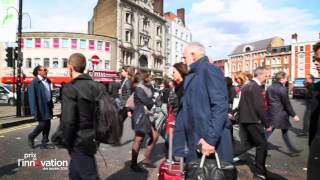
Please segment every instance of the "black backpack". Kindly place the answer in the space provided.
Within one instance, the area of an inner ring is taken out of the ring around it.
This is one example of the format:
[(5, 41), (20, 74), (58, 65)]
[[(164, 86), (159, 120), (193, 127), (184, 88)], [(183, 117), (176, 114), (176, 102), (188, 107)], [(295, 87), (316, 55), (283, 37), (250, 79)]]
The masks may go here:
[(95, 117), (94, 121), (95, 135), (95, 140), (99, 143), (111, 144), (115, 144), (119, 143), (121, 136), (121, 127), (119, 116), (119, 110), (117, 107), (115, 100), (108, 94), (103, 86), (99, 84), (98, 86), (99, 88), (99, 93), (96, 98), (95, 101)]

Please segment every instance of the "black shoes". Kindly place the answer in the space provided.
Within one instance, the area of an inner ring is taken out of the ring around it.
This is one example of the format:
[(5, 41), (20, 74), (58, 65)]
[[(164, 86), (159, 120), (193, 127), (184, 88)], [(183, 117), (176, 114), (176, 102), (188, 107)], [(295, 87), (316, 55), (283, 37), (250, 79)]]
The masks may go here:
[(291, 157), (295, 157), (299, 156), (302, 151), (303, 150), (293, 150), (287, 154)]
[(141, 167), (136, 164), (131, 164), (130, 168), (135, 172), (142, 173), (143, 173), (147, 172), (147, 170)]
[(34, 147), (34, 139), (30, 137), (30, 134), (28, 137), (28, 144), (30, 148), (34, 149), (35, 145)]

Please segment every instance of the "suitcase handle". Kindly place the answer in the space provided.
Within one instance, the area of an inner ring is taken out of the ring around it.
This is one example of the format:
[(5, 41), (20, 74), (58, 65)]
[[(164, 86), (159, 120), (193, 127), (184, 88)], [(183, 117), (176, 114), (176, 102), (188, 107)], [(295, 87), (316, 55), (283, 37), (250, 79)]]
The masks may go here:
[[(221, 166), (220, 159), (217, 152), (213, 153), (215, 154), (215, 156), (218, 168), (221, 169)], [(202, 156), (200, 163), (200, 168), (203, 168), (206, 157), (207, 156), (203, 155)]]
[[(169, 149), (168, 156), (169, 160), (168, 158), (169, 162), (169, 172), (173, 171), (172, 170), (172, 164), (174, 163), (173, 160), (172, 150), (173, 148), (173, 128), (175, 127), (174, 123), (169, 123)], [(180, 171), (183, 172), (183, 169), (184, 159), (182, 156), (180, 159)]]

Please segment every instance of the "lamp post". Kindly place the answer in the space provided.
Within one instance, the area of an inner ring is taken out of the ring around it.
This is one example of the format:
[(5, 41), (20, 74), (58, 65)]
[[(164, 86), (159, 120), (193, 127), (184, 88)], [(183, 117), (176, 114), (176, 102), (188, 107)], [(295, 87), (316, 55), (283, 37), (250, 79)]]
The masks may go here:
[(22, 17), (23, 13), (22, 6), (23, 8), (22, 0), (19, 0), (19, 4), (18, 19), (18, 50), (17, 67), (17, 96), (16, 115), (19, 117), (21, 117), (21, 84), (22, 86), (21, 79), (21, 75), (22, 57), (21, 47), (22, 35)]

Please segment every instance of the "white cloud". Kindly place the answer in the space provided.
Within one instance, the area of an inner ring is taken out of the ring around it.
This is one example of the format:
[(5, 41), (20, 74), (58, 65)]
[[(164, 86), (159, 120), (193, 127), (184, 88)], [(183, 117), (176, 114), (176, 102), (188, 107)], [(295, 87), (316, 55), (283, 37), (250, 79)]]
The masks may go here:
[(209, 55), (220, 58), (225, 57), (238, 45), (242, 43), (253, 41), (276, 36), (280, 36), (286, 40), (286, 44), (290, 44), (290, 38), (292, 33), (298, 33), (300, 41), (312, 40), (316, 40), (318, 37), (317, 29), (319, 29), (320, 22), (314, 14), (306, 10), (294, 7), (278, 8), (272, 8), (265, 6), (261, 0), (203, 0), (200, 2), (195, 2), (192, 6), (191, 11), (189, 15), (190, 19), (190, 28), (193, 34), (193, 40), (202, 42), (207, 46), (213, 46), (213, 48), (208, 49)]

